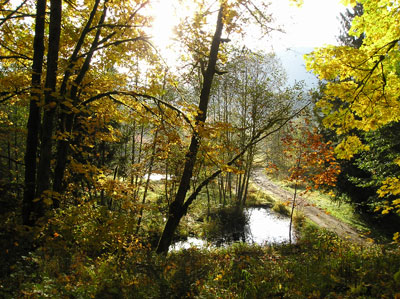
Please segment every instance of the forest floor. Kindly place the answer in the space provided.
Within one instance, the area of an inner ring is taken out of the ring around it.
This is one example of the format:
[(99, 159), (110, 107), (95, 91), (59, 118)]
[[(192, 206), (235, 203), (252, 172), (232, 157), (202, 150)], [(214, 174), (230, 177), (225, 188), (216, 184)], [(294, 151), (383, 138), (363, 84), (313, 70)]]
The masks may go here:
[[(326, 211), (308, 202), (306, 198), (297, 195), (296, 201), (297, 207), (306, 217), (321, 227), (336, 233), (341, 238), (364, 245), (371, 244), (371, 243), (361, 236), (359, 232), (354, 228), (331, 215)], [(270, 193), (272, 197), (276, 198), (285, 202), (293, 200), (293, 193), (284, 189), (280, 186), (276, 184), (267, 177), (262, 168), (256, 168), (253, 174), (253, 182), (268, 193)]]

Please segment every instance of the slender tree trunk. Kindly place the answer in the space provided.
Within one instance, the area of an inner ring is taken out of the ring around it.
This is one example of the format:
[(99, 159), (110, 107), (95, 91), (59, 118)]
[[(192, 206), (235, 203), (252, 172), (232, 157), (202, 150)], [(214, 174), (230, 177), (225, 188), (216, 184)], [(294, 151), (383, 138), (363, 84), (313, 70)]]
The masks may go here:
[(215, 188), (216, 183), (214, 181), (212, 188), (212, 195), (214, 200), (214, 204), (217, 204), (217, 199), (216, 190), (215, 192), (216, 186)]
[(222, 175), (221, 177), (221, 188), (223, 201), (223, 205), (225, 208), (226, 204), (226, 199), (225, 188), (224, 179)]
[(206, 186), (207, 200), (207, 216), (210, 216), (210, 194), (208, 185)]
[(251, 172), (251, 169), (252, 165), (249, 165), (248, 167), (248, 171), (245, 184), (244, 191), (242, 199), (242, 206), (245, 206), (248, 192), (249, 181)]
[[(290, 217), (289, 232), (289, 242), (291, 245), (292, 241), (292, 228), (293, 216), (295, 207), (298, 185), (298, 175), (296, 176), (295, 185), (295, 189), (292, 204)], [(296, 165), (297, 170), (300, 168), (302, 152), (302, 149), (300, 148), (299, 154), (297, 162), (297, 167)]]
[(25, 151), (25, 179), (23, 201), (22, 212), (23, 224), (32, 226), (35, 222), (36, 218), (41, 214), (40, 209), (40, 202), (34, 202), (36, 190), (37, 153), (40, 123), (40, 109), (38, 105), (40, 101), (42, 92), (41, 84), (42, 70), (44, 55), (44, 34), (45, 26), (46, 4), (46, 0), (37, 0), (36, 4), (35, 35), (33, 43), (33, 51), (34, 49), (33, 59), (31, 85), (31, 98), (29, 108), (29, 114), (27, 126), (26, 153)]
[(235, 191), (236, 199), (237, 199), (238, 193), (239, 189), (238, 191), (239, 185), (239, 176), (237, 175), (235, 175)]
[(245, 169), (245, 173), (239, 175), (239, 179), (238, 181), (239, 185), (237, 197), (237, 204), (240, 205), (241, 205), (243, 195), (244, 191), (245, 184), (246, 178), (246, 167)]
[[(135, 176), (134, 189), (133, 199), (134, 198), (138, 198), (139, 196), (140, 186), (142, 183), (142, 176), (140, 172)], [(137, 159), (137, 163), (139, 166), (141, 162), (142, 152), (143, 142), (144, 130), (144, 126), (143, 123), (141, 126), (140, 137), (139, 147), (138, 152)]]
[[(14, 149), (15, 161), (17, 161), (19, 157), (18, 151), (19, 145), (18, 140), (18, 136), (17, 132), (14, 132)], [(15, 168), (16, 182), (19, 187), (20, 184), (20, 181), (19, 164), (15, 162)], [(20, 198), (20, 189), (18, 186), (17, 190), (17, 198)]]
[(248, 192), (249, 181), (253, 164), (254, 154), (253, 156), (254, 148), (255, 147), (251, 147), (248, 152), (246, 166), (245, 174), (244, 189), (241, 202), (242, 206), (245, 206), (246, 201)]
[(241, 195), (241, 186), (242, 178), (242, 174), (238, 174), (240, 175), (236, 176), (236, 200), (239, 201), (240, 201)]
[(132, 140), (131, 155), (131, 172), (130, 183), (133, 187), (134, 179), (133, 164), (135, 164), (135, 149), (136, 145), (135, 141), (136, 135), (136, 121), (134, 121), (133, 124)]
[(49, 36), (49, 42), (47, 58), (47, 68), (45, 90), (45, 104), (42, 129), (42, 136), (40, 150), (40, 157), (38, 169), (38, 178), (36, 196), (40, 197), (44, 191), (50, 189), (50, 175), (52, 152), (52, 142), (54, 118), (58, 101), (55, 95), (57, 80), (58, 60), (60, 40), (61, 28), (62, 4), (62, 0), (50, 0), (50, 13)]
[(228, 174), (228, 183), (227, 181), (228, 185), (229, 195), (229, 200), (231, 204), (232, 200), (232, 174), (230, 171)]
[(168, 206), (169, 208), (169, 203), (168, 186), (169, 169), (169, 159), (167, 156), (165, 164), (165, 182), (164, 186), (165, 194), (165, 198)]
[(152, 147), (152, 151), (150, 159), (148, 171), (147, 178), (143, 195), (142, 203), (142, 207), (141, 207), (137, 224), (136, 233), (137, 234), (138, 234), (143, 216), (143, 207), (146, 201), (147, 194), (150, 182), (150, 179), (156, 154), (156, 146), (157, 144), (158, 128), (155, 133)]
[(218, 178), (218, 188), (219, 200), (219, 204), (222, 204), (222, 197), (221, 184), (221, 180), (222, 179)]
[[(174, 200), (171, 204), (169, 210), (169, 216), (157, 248), (157, 253), (167, 253), (172, 241), (173, 235), (181, 219), (186, 211), (184, 207), (184, 201), (189, 188), (194, 166), (197, 158), (197, 154), (201, 140), (201, 136), (195, 131), (192, 136), (188, 152), (187, 151), (185, 164), (182, 176), (178, 190)], [(196, 126), (202, 126), (206, 119), (210, 93), (213, 78), (215, 74), (215, 70), (219, 48), (221, 41), (221, 37), (223, 26), (222, 18), (223, 14), (223, 7), (221, 6), (217, 19), (216, 30), (213, 37), (208, 64), (204, 77), (203, 84), (200, 96), (199, 109), (199, 113), (196, 119)]]
[[(63, 187), (62, 184), (67, 163), (70, 140), (63, 138), (57, 144), (57, 149), (56, 164), (54, 178), (53, 190), (59, 193), (63, 191)], [(97, 29), (97, 30), (89, 51), (81, 68), (77, 76), (72, 85), (70, 92), (70, 98), (74, 107), (76, 107), (78, 103), (78, 87), (82, 82), (90, 66), (91, 61), (99, 41), (101, 32), (101, 28)], [(70, 65), (65, 74), (60, 90), (60, 95), (65, 96), (68, 81), (71, 75), (71, 69), (78, 58), (78, 54), (83, 44), (85, 38), (90, 29), (90, 26), (97, 11), (100, 0), (97, 0), (95, 3), (88, 21), (81, 35), (73, 54), (72, 55)], [(63, 112), (60, 117), (61, 121), (61, 131), (68, 134), (72, 133), (73, 127), (73, 121), (76, 114), (71, 111), (68, 113)], [(105, 0), (102, 16), (99, 21), (98, 25), (102, 25), (105, 19), (107, 8)], [(57, 199), (53, 199), (54, 207), (58, 207), (59, 203)], [(67, 107), (63, 106), (64, 110), (68, 111)]]
[(12, 160), (13, 160), (11, 156), (11, 144), (9, 138), (7, 140), (7, 152), (8, 166), (9, 182), (12, 182)]

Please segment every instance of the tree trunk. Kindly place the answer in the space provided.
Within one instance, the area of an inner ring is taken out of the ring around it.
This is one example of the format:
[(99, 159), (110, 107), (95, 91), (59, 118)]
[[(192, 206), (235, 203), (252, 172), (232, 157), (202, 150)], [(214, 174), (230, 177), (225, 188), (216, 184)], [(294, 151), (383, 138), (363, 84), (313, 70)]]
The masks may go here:
[[(296, 199), (297, 195), (298, 183), (299, 176), (297, 173), (295, 183), (295, 187), (292, 204), (290, 216), (289, 233), (289, 242), (291, 245), (292, 241), (292, 230), (293, 220), (294, 210), (296, 206)], [(301, 164), (302, 150), (300, 147), (296, 168), (296, 171), (298, 171), (300, 167)]]
[(50, 189), (50, 167), (52, 146), (53, 128), (54, 118), (56, 110), (56, 106), (58, 101), (54, 93), (56, 89), (57, 79), (58, 59), (60, 39), (61, 29), (62, 1), (60, 0), (50, 0), (50, 13), (49, 36), (49, 42), (47, 58), (47, 68), (45, 88), (45, 104), (42, 128), (42, 136), (40, 150), (40, 156), (38, 172), (36, 196), (40, 198), (44, 191)]
[(228, 174), (227, 181), (228, 179), (227, 184), (229, 192), (229, 200), (231, 204), (232, 200), (232, 174), (230, 171)]
[(131, 156), (131, 166), (130, 168), (131, 172), (130, 183), (133, 187), (134, 179), (133, 164), (135, 164), (135, 155), (136, 141), (135, 143), (136, 135), (136, 122), (134, 119), (133, 126), (132, 139)]
[(246, 171), (244, 174), (240, 174), (238, 180), (238, 185), (237, 200), (237, 204), (240, 205), (241, 203), (242, 198), (244, 189), (244, 185), (246, 178)]
[[(59, 193), (62, 192), (63, 188), (62, 184), (67, 163), (69, 145), (70, 141), (64, 138), (57, 143), (57, 151), (56, 164), (54, 178), (53, 190)], [(70, 92), (70, 99), (72, 99), (72, 105), (76, 107), (78, 103), (78, 87), (82, 82), (90, 66), (91, 60), (97, 47), (101, 32), (101, 27), (96, 32), (93, 42), (82, 66), (77, 76), (72, 85)], [(71, 58), (70, 67), (72, 68), (77, 59), (78, 54), (83, 44), (83, 42), (87, 34), (90, 30), (90, 26), (97, 11), (100, 0), (95, 2), (95, 3), (88, 21), (81, 35), (73, 54)], [(68, 113), (63, 112), (60, 117), (61, 121), (61, 129), (63, 133), (71, 133), (73, 129), (73, 121), (76, 114), (71, 111)], [(67, 83), (71, 74), (70, 68), (68, 68), (65, 74), (60, 91), (60, 96), (65, 96)], [(102, 25), (104, 22), (107, 9), (107, 5), (104, 5), (103, 12), (99, 21), (98, 25)], [(54, 208), (59, 206), (58, 200), (54, 199)], [(67, 107), (63, 106), (64, 110), (68, 111)]]
[(157, 138), (159, 130), (157, 129), (155, 133), (152, 147), (152, 151), (149, 163), (147, 178), (143, 195), (142, 204), (141, 208), (140, 209), (138, 221), (137, 223), (136, 234), (138, 234), (143, 216), (144, 205), (146, 201), (147, 194), (150, 183), (150, 179), (156, 154)]
[(221, 183), (220, 184), (221, 180), (219, 177), (218, 182), (218, 186), (219, 202), (220, 206), (222, 203), (222, 198)]
[(248, 152), (246, 165), (245, 176), (244, 187), (244, 191), (242, 196), (241, 205), (244, 206), (245, 206), (246, 201), (248, 192), (249, 181), (253, 164), (254, 154), (253, 155), (254, 149), (254, 147), (251, 147)]
[(36, 218), (41, 214), (40, 209), (40, 203), (34, 203), (35, 194), (36, 180), (37, 161), (36, 163), (40, 120), (40, 109), (38, 106), (41, 96), (41, 84), (42, 70), (44, 55), (44, 32), (45, 26), (46, 0), (38, 0), (36, 9), (35, 30), (35, 35), (33, 43), (33, 51), (34, 49), (33, 59), (31, 85), (32, 86), (27, 127), (26, 152), (25, 153), (25, 179), (23, 201), (22, 212), (23, 224), (32, 226), (35, 222)]
[[(142, 176), (141, 172), (137, 173), (136, 173), (134, 181), (134, 186), (133, 199), (139, 198), (139, 195), (140, 187), (142, 183)], [(143, 141), (144, 133), (144, 124), (141, 125), (140, 138), (139, 147), (137, 157), (137, 164), (140, 166), (142, 154)]]
[(244, 191), (241, 204), (243, 206), (245, 206), (248, 192), (249, 181), (251, 172), (252, 163), (250, 163), (250, 165), (248, 167), (246, 180), (245, 184)]
[(226, 188), (224, 183), (224, 179), (222, 175), (221, 177), (221, 187), (223, 202), (223, 207), (227, 206), (226, 205), (226, 197), (225, 188)]
[[(184, 201), (188, 190), (190, 186), (190, 182), (195, 164), (200, 143), (201, 137), (195, 130), (192, 136), (190, 145), (186, 157), (185, 165), (178, 190), (174, 200), (170, 206), (168, 219), (157, 248), (157, 253), (167, 253), (172, 241), (173, 235), (179, 223), (185, 212)], [(199, 109), (199, 113), (196, 119), (196, 127), (201, 127), (204, 123), (206, 119), (210, 92), (215, 70), (223, 26), (222, 18), (223, 14), (223, 7), (221, 6), (218, 15), (216, 29), (212, 42), (207, 69), (204, 75), (203, 85), (200, 96)]]

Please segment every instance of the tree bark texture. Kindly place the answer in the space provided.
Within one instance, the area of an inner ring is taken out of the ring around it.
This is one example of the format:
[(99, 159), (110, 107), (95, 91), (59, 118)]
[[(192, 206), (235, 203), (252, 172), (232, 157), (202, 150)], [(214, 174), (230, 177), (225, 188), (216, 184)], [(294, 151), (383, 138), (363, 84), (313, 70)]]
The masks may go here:
[(44, 34), (45, 26), (46, 0), (38, 0), (36, 8), (35, 33), (33, 44), (33, 51), (34, 49), (33, 59), (31, 85), (32, 87), (27, 128), (26, 150), (24, 159), (25, 161), (25, 177), (23, 201), (22, 212), (23, 224), (32, 226), (33, 225), (37, 216), (41, 214), (40, 208), (40, 204), (34, 202), (36, 187), (37, 153), (39, 133), (40, 123), (40, 109), (38, 105), (41, 97), (41, 87), (42, 69), (44, 57)]
[[(98, 23), (100, 27), (96, 32), (95, 36), (90, 49), (78, 74), (71, 87), (69, 97), (72, 101), (72, 105), (76, 107), (78, 103), (78, 87), (81, 83), (89, 69), (92, 58), (99, 42), (101, 31), (101, 26), (104, 22), (107, 10), (106, 1), (105, 2), (103, 11), (100, 19)], [(69, 139), (64, 138), (57, 143), (57, 153), (53, 189), (59, 193), (63, 191), (62, 183), (64, 178), (65, 170), (67, 163), (69, 145), (71, 136)], [(77, 60), (79, 52), (88, 33), (89, 33), (91, 24), (98, 9), (99, 1), (96, 1), (88, 21), (83, 31), (72, 55), (70, 60), (71, 62), (70, 68), (65, 72), (60, 92), (62, 97), (66, 94), (67, 83), (70, 77), (71, 73), (70, 69)], [(61, 121), (61, 131), (68, 134), (72, 132), (75, 113), (69, 110), (69, 113), (62, 113), (60, 117)], [(58, 207), (59, 202), (55, 201), (53, 206)], [(67, 107), (63, 107), (64, 110), (68, 111)]]
[(52, 152), (52, 140), (53, 134), (54, 118), (56, 111), (56, 106), (58, 103), (58, 99), (55, 94), (57, 82), (57, 78), (58, 62), (61, 28), (62, 4), (62, 0), (50, 0), (50, 13), (49, 36), (47, 60), (47, 68), (45, 88), (45, 105), (43, 117), (40, 152), (40, 157), (37, 175), (37, 185), (36, 196), (40, 198), (44, 191), (50, 189), (50, 175)]

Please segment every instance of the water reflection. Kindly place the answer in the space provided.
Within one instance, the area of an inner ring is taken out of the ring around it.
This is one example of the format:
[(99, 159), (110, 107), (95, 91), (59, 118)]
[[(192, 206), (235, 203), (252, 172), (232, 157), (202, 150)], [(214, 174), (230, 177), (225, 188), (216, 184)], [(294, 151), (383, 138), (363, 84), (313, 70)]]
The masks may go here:
[[(246, 235), (246, 243), (254, 243), (262, 245), (266, 243), (280, 243), (289, 242), (289, 229), (290, 219), (274, 212), (269, 209), (263, 208), (248, 208), (246, 211), (249, 215), (248, 233)], [(292, 232), (292, 240), (295, 240), (295, 234), (296, 233)]]
[(192, 237), (188, 237), (188, 239), (184, 241), (179, 241), (171, 245), (171, 250), (187, 249), (191, 247), (196, 247), (203, 248), (211, 246), (211, 244), (208, 244), (206, 240), (196, 238)]
[[(261, 245), (268, 244), (289, 242), (289, 228), (290, 220), (289, 218), (276, 213), (268, 208), (258, 207), (252, 207), (244, 209), (249, 219), (247, 226), (246, 224), (241, 231), (236, 231), (224, 232), (224, 236), (222, 238), (214, 239), (211, 243), (204, 240), (190, 237), (185, 241), (177, 242), (171, 246), (172, 250), (186, 249), (193, 246), (202, 248), (207, 247), (217, 247), (230, 245), (234, 242), (245, 242), (251, 244), (257, 244)], [(295, 232), (292, 229), (292, 240), (296, 240)]]

